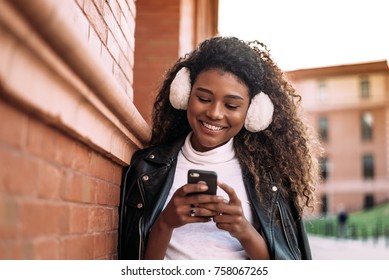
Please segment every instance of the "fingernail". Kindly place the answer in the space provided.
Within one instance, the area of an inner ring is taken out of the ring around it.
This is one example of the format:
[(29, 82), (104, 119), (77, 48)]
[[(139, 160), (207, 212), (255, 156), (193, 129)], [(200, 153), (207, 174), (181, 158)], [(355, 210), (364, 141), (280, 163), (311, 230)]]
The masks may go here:
[(204, 191), (208, 189), (208, 186), (203, 184), (201, 184), (200, 189), (200, 190)]
[(224, 201), (225, 200), (223, 196), (217, 196), (217, 199), (220, 201)]

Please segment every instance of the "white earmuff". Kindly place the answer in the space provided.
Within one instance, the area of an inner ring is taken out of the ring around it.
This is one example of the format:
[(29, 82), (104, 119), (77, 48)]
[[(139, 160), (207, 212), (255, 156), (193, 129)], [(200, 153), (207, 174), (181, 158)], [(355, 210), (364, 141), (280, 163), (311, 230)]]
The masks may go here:
[(274, 106), (268, 95), (262, 92), (261, 92), (254, 96), (248, 109), (244, 125), (247, 130), (254, 133), (261, 131), (265, 129), (269, 126), (272, 121), (273, 114), (274, 110)]
[(191, 89), (190, 73), (188, 68), (184, 67), (183, 66), (176, 74), (176, 75), (171, 84), (170, 89), (169, 99), (171, 104), (174, 108), (179, 110), (183, 110), (187, 109), (187, 105), (189, 100)]

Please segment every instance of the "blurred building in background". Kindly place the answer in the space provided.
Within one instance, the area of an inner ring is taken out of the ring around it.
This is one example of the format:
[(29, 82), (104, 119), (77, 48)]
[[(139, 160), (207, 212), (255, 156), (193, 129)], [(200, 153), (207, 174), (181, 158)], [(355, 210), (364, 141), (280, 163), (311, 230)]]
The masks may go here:
[(191, 50), (201, 40), (216, 35), (218, 16), (218, 0), (45, 0), (35, 1), (13, 0), (0, 0), (0, 251), (0, 259), (113, 259), (117, 257), (118, 212), (122, 167), (128, 164), (135, 150), (142, 147), (149, 140), (150, 132), (149, 122), (153, 97), (164, 73), (180, 54)]
[(311, 125), (315, 128), (324, 147), (325, 155), (321, 163), (322, 182), (318, 187), (318, 194), (321, 198), (321, 207), (320, 211), (324, 214), (335, 214), (343, 207), (349, 212), (362, 210), (389, 201), (389, 70), (387, 61), (377, 61), (365, 63), (298, 70), (286, 72), (288, 77), (297, 90), (302, 96), (302, 105)]

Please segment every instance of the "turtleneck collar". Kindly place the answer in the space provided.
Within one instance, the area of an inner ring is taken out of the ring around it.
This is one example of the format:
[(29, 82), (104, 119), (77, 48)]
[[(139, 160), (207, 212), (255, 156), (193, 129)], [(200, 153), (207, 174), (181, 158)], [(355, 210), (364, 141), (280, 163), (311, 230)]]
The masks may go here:
[(200, 152), (195, 150), (192, 146), (191, 141), (191, 137), (194, 132), (190, 132), (187, 136), (181, 150), (185, 158), (189, 161), (196, 164), (218, 164), (227, 162), (235, 158), (235, 152), (233, 146), (233, 137), (228, 142), (223, 145), (208, 151), (204, 152)]

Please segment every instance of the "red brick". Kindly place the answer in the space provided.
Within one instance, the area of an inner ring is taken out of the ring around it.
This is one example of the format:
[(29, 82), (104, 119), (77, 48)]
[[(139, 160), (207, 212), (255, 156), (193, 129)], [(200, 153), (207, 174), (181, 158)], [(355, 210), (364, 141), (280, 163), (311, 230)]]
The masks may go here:
[(76, 143), (74, 147), (74, 154), (71, 166), (74, 169), (80, 172), (87, 174), (89, 171), (89, 166), (91, 158), (91, 152), (89, 148), (82, 144)]
[(34, 119), (29, 119), (28, 127), (27, 144), (27, 148), (28, 152), (45, 159), (52, 161), (54, 156), (54, 154), (56, 147), (56, 139), (58, 136), (58, 132), (55, 130), (49, 127), (45, 124), (39, 122)]
[(70, 208), (69, 227), (69, 231), (71, 234), (78, 233), (86, 233), (88, 230), (88, 228), (89, 208), (84, 206), (71, 206)]
[(107, 158), (102, 156), (102, 155), (96, 153), (92, 153), (91, 159), (90, 162), (90, 175), (91, 175), (109, 182), (112, 182), (113, 178), (113, 165), (112, 161)]
[(102, 233), (100, 234), (95, 234), (94, 237), (94, 245), (93, 258), (95, 259), (100, 258), (108, 254), (108, 245), (109, 241), (108, 237), (106, 233)]
[(115, 18), (116, 18), (117, 22), (120, 22), (121, 18), (121, 9), (117, 1), (118, 0), (108, 0), (109, 2), (109, 4), (113, 13)]
[(20, 242), (12, 241), (1, 241), (0, 239), (0, 260), (18, 260), (22, 259), (22, 251), (21, 244)]
[(104, 3), (103, 17), (108, 27), (112, 33), (115, 33), (119, 28), (119, 27), (116, 20), (114, 15), (113, 14), (110, 6), (106, 3)]
[(114, 61), (112, 56), (110, 52), (108, 51), (106, 46), (102, 46), (101, 53), (101, 58), (106, 68), (109, 72), (109, 73), (113, 73), (113, 69)]
[(111, 230), (112, 228), (113, 210), (110, 208), (94, 207), (89, 210), (89, 232), (97, 232)]
[(136, 6), (135, 4), (136, 0), (134, 1), (130, 0), (126, 2), (128, 3), (131, 14), (132, 17), (135, 18), (136, 18)]
[(13, 146), (18, 148), (22, 148), (25, 145), (27, 132), (28, 119), (25, 115), (14, 108), (10, 105), (0, 100), (0, 115), (2, 119), (0, 123), (0, 145), (5, 144)]
[(46, 162), (41, 162), (38, 167), (39, 171), (38, 172), (38, 187), (39, 193), (38, 191), (38, 196), (42, 198), (54, 199), (58, 199), (60, 191), (62, 179), (64, 172), (58, 167), (50, 164)]
[(6, 150), (0, 147), (0, 166), (2, 167), (0, 170), (0, 193), (16, 194), (20, 194), (32, 196), (36, 196), (37, 190), (37, 184), (38, 164), (31, 157), (27, 157), (24, 155), (10, 150)]
[(109, 205), (114, 206), (119, 206), (120, 202), (120, 187), (112, 186), (110, 193), (113, 194), (109, 197), (113, 200), (110, 200)]
[(103, 44), (106, 44), (107, 40), (107, 27), (98, 10), (92, 1), (85, 1), (84, 4), (84, 10), (89, 20), (99, 36)]
[(126, 91), (126, 86), (128, 81), (122, 70), (118, 64), (114, 64), (114, 69), (113, 67), (114, 72), (114, 74), (113, 72), (115, 78), (118, 83), (122, 88), (125, 93)]
[(133, 83), (133, 74), (132, 67), (129, 62), (127, 58), (124, 54), (123, 52), (120, 52), (119, 60), (119, 64), (120, 68), (125, 76), (127, 81), (131, 84)]
[(114, 36), (111, 31), (108, 31), (108, 38), (106, 42), (106, 45), (108, 50), (112, 56), (114, 60), (114, 61), (118, 62), (119, 61), (120, 49), (118, 44)]
[(33, 257), (34, 259), (45, 260), (56, 260), (60, 259), (60, 252), (61, 244), (59, 240), (58, 239), (50, 238), (51, 239), (47, 239), (36, 241), (33, 244)]
[(99, 180), (97, 180), (96, 185), (96, 203), (100, 205), (117, 206), (119, 206), (120, 196), (120, 188), (109, 183)]
[(75, 144), (76, 146), (74, 139), (71, 138), (59, 132), (58, 132), (57, 136), (55, 139), (55, 148), (53, 152), (53, 160), (57, 163), (63, 166), (70, 167), (72, 166), (72, 163), (75, 156)]
[(125, 53), (127, 53), (129, 47), (121, 28), (121, 27), (117, 29), (115, 33), (113, 33), (114, 36), (121, 50)]
[(117, 253), (118, 236), (118, 232), (116, 231), (115, 231), (108, 234), (108, 243), (107, 252), (110, 254), (115, 255), (113, 254)]
[(26, 237), (34, 237), (48, 235), (59, 234), (64, 231), (64, 226), (68, 224), (66, 221), (68, 216), (66, 207), (58, 205), (52, 203), (48, 203), (42, 200), (36, 201), (26, 201), (20, 206), (21, 210), (21, 214), (20, 219), (22, 226), (22, 235)]
[(118, 229), (119, 225), (119, 213), (118, 208), (115, 208), (113, 212), (113, 216), (112, 220), (113, 218), (112, 225), (112, 229)]
[(95, 199), (95, 191), (96, 179), (95, 179), (79, 174), (68, 172), (65, 177), (61, 192), (61, 196), (64, 200), (89, 203), (94, 203)]
[(104, 14), (103, 13), (104, 2), (106, 1), (102, 0), (93, 0), (93, 1), (95, 4), (100, 14)]
[(96, 180), (96, 203), (100, 205), (109, 205), (109, 200), (110, 192), (109, 194), (110, 187), (108, 183), (101, 180)]
[(17, 201), (14, 197), (2, 196), (0, 199), (0, 240), (10, 239), (17, 236), (20, 224), (20, 212), (19, 205)]
[(61, 259), (74, 260), (93, 259), (94, 243), (94, 239), (93, 235), (86, 235), (84, 236), (77, 235), (64, 238), (61, 243)]

